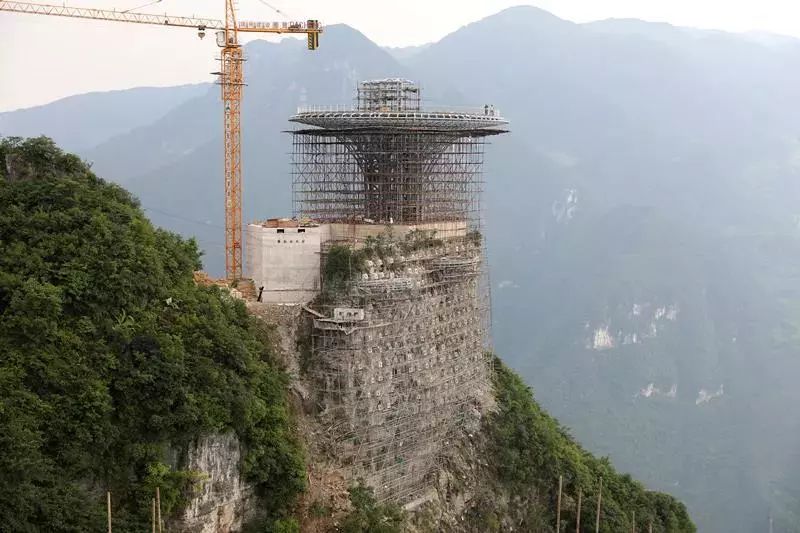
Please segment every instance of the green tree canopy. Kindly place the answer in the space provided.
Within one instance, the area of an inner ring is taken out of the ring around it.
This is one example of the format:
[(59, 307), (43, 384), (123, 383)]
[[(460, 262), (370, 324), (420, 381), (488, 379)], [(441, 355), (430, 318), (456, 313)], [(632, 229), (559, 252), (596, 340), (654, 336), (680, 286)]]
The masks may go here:
[(0, 139), (0, 451), (0, 513), (4, 531), (98, 531), (104, 528), (104, 491), (114, 492), (115, 531), (144, 531), (149, 523), (149, 502), (155, 485), (161, 486), (167, 513), (172, 512), (195, 480), (171, 459), (202, 434), (235, 430), (245, 447), (242, 470), (264, 495), (270, 511), (278, 514), (305, 485), (301, 450), (293, 436), (285, 398), (286, 377), (273, 362), (268, 329), (247, 315), (244, 305), (217, 288), (195, 286), (192, 272), (201, 266), (197, 243), (153, 227), (128, 192), (95, 176), (79, 158), (62, 152), (48, 138)]

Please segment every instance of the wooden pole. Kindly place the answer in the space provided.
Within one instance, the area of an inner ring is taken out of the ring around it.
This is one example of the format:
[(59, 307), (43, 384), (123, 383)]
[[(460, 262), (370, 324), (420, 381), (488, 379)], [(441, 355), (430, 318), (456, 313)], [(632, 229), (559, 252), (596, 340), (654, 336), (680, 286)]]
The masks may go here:
[(559, 475), (559, 479), (558, 497), (557, 502), (557, 517), (556, 532), (559, 533), (561, 532), (560, 523), (561, 508), (562, 488), (563, 480), (563, 476)]
[(598, 498), (597, 502), (596, 519), (595, 532), (598, 533), (600, 532), (600, 523), (601, 509), (602, 493), (603, 481), (601, 476), (599, 486)]
[(151, 515), (152, 533), (156, 533), (156, 502), (155, 498), (151, 498)]
[(635, 509), (632, 513), (632, 533), (636, 533), (636, 524)]
[(648, 533), (652, 533), (653, 529), (652, 530), (653, 526), (652, 520), (650, 520), (648, 529)]
[(111, 496), (111, 492), (107, 490), (107, 529), (108, 533), (112, 533), (112, 517)]
[(579, 489), (577, 507), (576, 529), (576, 533), (580, 533), (581, 512), (582, 494), (582, 489)]
[(158, 529), (158, 533), (162, 533), (161, 507), (160, 506), (160, 491), (159, 487), (156, 487), (156, 497), (157, 517)]

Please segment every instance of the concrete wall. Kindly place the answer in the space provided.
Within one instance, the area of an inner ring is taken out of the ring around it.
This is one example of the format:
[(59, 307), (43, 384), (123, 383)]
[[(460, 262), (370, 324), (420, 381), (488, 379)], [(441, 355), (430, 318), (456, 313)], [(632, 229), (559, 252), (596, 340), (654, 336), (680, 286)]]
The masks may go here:
[(301, 227), (269, 228), (256, 224), (249, 224), (246, 229), (245, 247), (246, 253), (246, 275), (254, 280), (256, 291), (263, 285), (262, 301), (273, 303), (295, 303), (309, 301), (320, 291), (320, 227)]
[(457, 237), (467, 235), (467, 224), (463, 221), (411, 225), (353, 224), (324, 224), (319, 226), (297, 227), (267, 227), (261, 224), (248, 224), (245, 233), (245, 275), (253, 279), (257, 290), (263, 286), (262, 301), (268, 303), (302, 303), (312, 299), (320, 292), (320, 258), (321, 244), (326, 242), (347, 241), (360, 244), (368, 237), (381, 235), (390, 229), (394, 239), (402, 238), (412, 230), (435, 231), (438, 237)]
[(356, 224), (336, 223), (325, 224), (321, 227), (322, 233), (322, 242), (333, 241), (343, 241), (356, 242), (361, 241), (371, 236), (376, 237), (390, 230), (395, 239), (403, 238), (407, 234), (413, 231), (436, 231), (435, 236), (440, 238), (445, 237), (463, 237), (468, 233), (467, 221), (453, 221), (451, 222), (440, 222), (411, 225), (397, 224), (374, 224), (360, 223)]

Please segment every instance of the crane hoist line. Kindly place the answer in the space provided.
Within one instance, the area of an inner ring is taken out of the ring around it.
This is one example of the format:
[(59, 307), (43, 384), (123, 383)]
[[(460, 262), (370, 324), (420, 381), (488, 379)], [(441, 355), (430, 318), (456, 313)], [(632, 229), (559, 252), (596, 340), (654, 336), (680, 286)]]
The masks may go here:
[(226, 278), (231, 282), (242, 278), (242, 200), (241, 177), (241, 103), (244, 80), (243, 64), (244, 57), (239, 38), (240, 33), (306, 34), (308, 50), (317, 50), (319, 43), (319, 35), (324, 30), (316, 19), (294, 22), (241, 21), (237, 20), (236, 0), (225, 0), (225, 20), (137, 12), (75, 7), (26, 2), (0, 0), (0, 11), (42, 15), (177, 27), (195, 28), (200, 38), (204, 37), (207, 30), (216, 30), (217, 43), (220, 48), (221, 71), (216, 73), (223, 103), (224, 129), (223, 133), (224, 161)]

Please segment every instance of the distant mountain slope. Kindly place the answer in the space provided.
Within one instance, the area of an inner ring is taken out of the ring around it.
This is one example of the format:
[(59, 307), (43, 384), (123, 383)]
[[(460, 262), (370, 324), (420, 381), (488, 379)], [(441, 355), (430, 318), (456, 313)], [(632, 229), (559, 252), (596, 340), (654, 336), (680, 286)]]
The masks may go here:
[(765, 46), (743, 35), (688, 30), (633, 20), (576, 25), (534, 8), (519, 7), (467, 26), (411, 58), (408, 64), (427, 85), (445, 94), (490, 101), (511, 120), (512, 136), (495, 147), (487, 161), (487, 239), (495, 289), (493, 296), (494, 338), (499, 352), (522, 355), (511, 361), (538, 391), (540, 400), (580, 438), (654, 486), (685, 499), (701, 531), (749, 533), (765, 527), (770, 511), (781, 530), (798, 532), (797, 513), (800, 475), (794, 451), (800, 442), (798, 424), (780, 415), (781, 406), (796, 405), (800, 396), (780, 375), (798, 375), (797, 347), (798, 242), (798, 135), (800, 109), (792, 103), (800, 88), (800, 48)]
[(428, 43), (420, 45), (397, 47), (385, 47), (383, 48), (397, 60), (403, 62), (408, 60), (420, 52), (431, 46), (434, 43)]
[(0, 135), (29, 137), (46, 134), (66, 149), (76, 151), (89, 149), (113, 136), (124, 133), (132, 129), (152, 123), (177, 105), (202, 94), (208, 90), (208, 84), (195, 84), (186, 86), (160, 88), (146, 87), (115, 91), (90, 93), (67, 97), (42, 106), (0, 113)]

